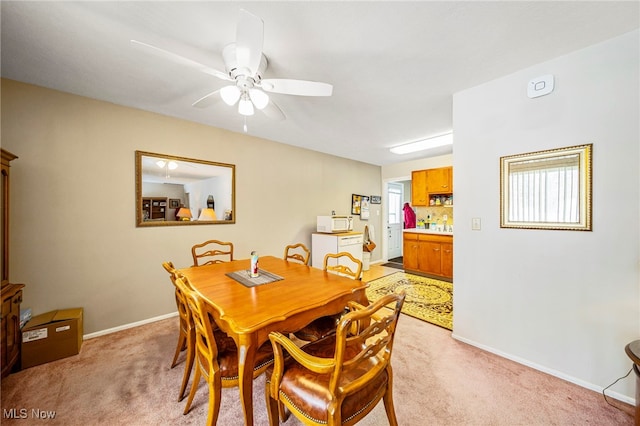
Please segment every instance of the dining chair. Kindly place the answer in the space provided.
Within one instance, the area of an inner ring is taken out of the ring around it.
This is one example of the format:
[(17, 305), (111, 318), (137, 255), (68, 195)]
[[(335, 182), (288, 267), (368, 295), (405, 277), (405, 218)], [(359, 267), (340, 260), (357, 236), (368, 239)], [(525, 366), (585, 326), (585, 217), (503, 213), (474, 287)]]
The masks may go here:
[(323, 266), (323, 270), (335, 273), (340, 275), (347, 276), (353, 279), (360, 280), (362, 277), (362, 269), (363, 265), (361, 261), (348, 252), (340, 252), (338, 253), (329, 253), (325, 255)]
[[(207, 382), (209, 394), (209, 403), (207, 421), (207, 425), (215, 425), (219, 414), (222, 388), (239, 386), (238, 365), (238, 353), (235, 341), (218, 328), (214, 330), (213, 312), (211, 306), (207, 303), (193, 290), (186, 277), (178, 275), (176, 279), (176, 285), (184, 294), (187, 302), (194, 331), (195, 351), (197, 359), (194, 376), (186, 405), (184, 411), (184, 415), (189, 412), (201, 378)], [(273, 364), (273, 351), (272, 346), (268, 340), (256, 352), (253, 374), (254, 378), (263, 373), (269, 365)]]
[[(330, 253), (324, 256), (323, 271), (331, 272), (357, 280), (361, 279), (363, 263), (348, 252), (340, 252), (338, 253)], [(341, 314), (326, 316), (317, 319), (294, 333), (297, 338), (308, 342), (318, 340), (331, 334), (335, 333), (336, 327)]]
[(392, 350), (397, 323), (405, 297), (404, 292), (385, 296), (367, 307), (354, 302), (349, 303), (350, 311), (341, 318), (335, 334), (301, 347), (281, 333), (273, 332), (268, 334), (273, 346), (275, 362), (267, 369), (265, 392), (270, 426), (278, 424), (279, 414), (287, 409), (305, 425), (352, 425), (364, 418), (382, 399), (390, 426), (397, 426), (392, 394), (393, 377), (391, 363)]
[(305, 265), (309, 265), (310, 256), (311, 252), (305, 245), (301, 243), (290, 245), (286, 245), (284, 253), (284, 259), (297, 261)]
[(194, 245), (191, 250), (193, 259), (193, 266), (201, 266), (205, 265), (225, 262), (233, 260), (233, 244), (230, 242), (225, 242), (217, 240), (209, 240), (199, 244)]
[(186, 350), (185, 364), (182, 382), (178, 399), (179, 402), (184, 398), (184, 394), (192, 369), (195, 355), (194, 346), (194, 332), (189, 310), (185, 296), (182, 290), (177, 286), (176, 281), (178, 274), (172, 262), (163, 262), (162, 265), (169, 274), (172, 283), (175, 289), (175, 298), (179, 316), (179, 333), (178, 340), (173, 360), (170, 367), (173, 368), (177, 365), (178, 357), (181, 352)]

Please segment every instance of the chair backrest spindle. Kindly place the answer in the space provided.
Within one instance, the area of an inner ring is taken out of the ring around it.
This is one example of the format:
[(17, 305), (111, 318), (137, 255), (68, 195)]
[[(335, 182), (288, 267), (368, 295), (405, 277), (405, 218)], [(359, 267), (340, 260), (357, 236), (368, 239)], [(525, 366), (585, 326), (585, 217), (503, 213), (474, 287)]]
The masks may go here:
[(290, 245), (286, 245), (284, 253), (284, 259), (297, 261), (305, 265), (309, 265), (310, 256), (311, 252), (305, 245), (301, 243)]
[(326, 254), (324, 259), (323, 270), (339, 274), (339, 275), (348, 276), (357, 280), (361, 279), (363, 265), (361, 261), (357, 259), (349, 252), (341, 252), (337, 253), (330, 253)]
[(233, 243), (229, 242), (225, 242), (218, 240), (209, 240), (199, 244), (194, 245), (191, 250), (193, 261), (193, 266), (201, 266), (211, 264), (233, 261)]

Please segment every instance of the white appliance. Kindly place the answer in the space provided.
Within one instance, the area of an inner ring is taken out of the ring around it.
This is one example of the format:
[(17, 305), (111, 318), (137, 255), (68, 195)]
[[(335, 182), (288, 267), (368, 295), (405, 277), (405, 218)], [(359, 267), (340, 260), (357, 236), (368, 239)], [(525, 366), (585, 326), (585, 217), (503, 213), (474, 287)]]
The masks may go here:
[(353, 220), (352, 216), (338, 216), (335, 215), (331, 216), (317, 216), (317, 232), (330, 233), (338, 233), (352, 231), (353, 229)]
[(348, 252), (361, 262), (363, 259), (363, 233), (357, 232), (348, 232), (344, 233), (337, 233), (333, 234), (321, 233), (312, 233), (312, 266), (318, 268), (323, 268), (324, 259), (325, 255), (329, 253)]

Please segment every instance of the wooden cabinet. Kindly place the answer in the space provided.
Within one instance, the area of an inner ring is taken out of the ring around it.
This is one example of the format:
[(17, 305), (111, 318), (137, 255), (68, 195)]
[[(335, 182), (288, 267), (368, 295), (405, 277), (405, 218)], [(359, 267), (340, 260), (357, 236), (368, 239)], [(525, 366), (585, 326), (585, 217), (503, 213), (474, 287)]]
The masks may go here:
[(416, 171), (412, 171), (412, 206), (427, 206), (429, 201), (427, 190), (427, 170), (420, 170)]
[(1, 284), (3, 288), (8, 283), (9, 271), (9, 210), (10, 180), (10, 162), (18, 157), (2, 149), (1, 152), (1, 174), (2, 178), (1, 185), (2, 190), (1, 205), (2, 239), (1, 276)]
[(418, 270), (418, 234), (414, 233), (404, 233), (403, 244), (403, 263), (404, 269)]
[(430, 196), (438, 194), (453, 194), (453, 167), (440, 168), (412, 171), (412, 206), (430, 206)]
[(145, 198), (142, 198), (142, 204), (143, 220), (158, 220), (162, 221), (167, 219), (166, 215), (168, 210), (167, 201), (167, 197), (149, 197)]
[(1, 376), (4, 377), (9, 374), (20, 358), (21, 339), (20, 320), (20, 305), (22, 301), (22, 292), (23, 284), (8, 284), (2, 287), (1, 295), (2, 301), (0, 326), (1, 330), (1, 366), (2, 364)]
[(403, 243), (403, 257), (404, 269), (410, 271), (415, 271), (437, 276), (449, 278), (453, 278), (453, 237), (449, 235), (428, 234), (408, 232), (405, 232)]
[(426, 186), (427, 184), (426, 192), (429, 194), (445, 194), (453, 192), (453, 176), (452, 167), (443, 167), (445, 168), (427, 169)]
[(441, 264), (441, 272), (443, 276), (451, 278), (453, 277), (453, 243), (441, 243), (441, 251), (442, 255)]
[(20, 318), (20, 305), (22, 301), (22, 292), (23, 284), (13, 284), (9, 282), (9, 225), (10, 163), (16, 156), (2, 149), (1, 151), (2, 177), (1, 217), (3, 234), (2, 238), (1, 293), (0, 329), (1, 333), (0, 351), (1, 369), (1, 377), (7, 376), (20, 359), (21, 337), (21, 332), (19, 324)]

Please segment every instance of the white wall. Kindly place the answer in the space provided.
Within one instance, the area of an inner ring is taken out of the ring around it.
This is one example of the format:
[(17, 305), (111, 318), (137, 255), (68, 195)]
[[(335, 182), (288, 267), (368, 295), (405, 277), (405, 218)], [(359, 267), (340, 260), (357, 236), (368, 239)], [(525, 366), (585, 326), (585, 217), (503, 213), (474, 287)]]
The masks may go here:
[(207, 202), (209, 195), (213, 196), (214, 202), (214, 210), (216, 213), (216, 217), (222, 220), (226, 210), (233, 211), (233, 201), (232, 189), (233, 185), (231, 168), (228, 171), (218, 176), (190, 183), (184, 185), (185, 192), (189, 194), (189, 206), (192, 212), (194, 218), (198, 218), (201, 211), (207, 207)]
[[(454, 175), (456, 221), (454, 253), (454, 337), (599, 391), (626, 373), (632, 362), (624, 353), (624, 345), (640, 337), (639, 244), (640, 231), (639, 72), (639, 31), (625, 35), (455, 94), (453, 111), (455, 140)], [(503, 229), (499, 228), (499, 158), (502, 156), (593, 142), (593, 232)], [(546, 74), (555, 75), (556, 89), (549, 95), (534, 99), (526, 97), (528, 80)], [(635, 379), (631, 376), (610, 389), (615, 393), (633, 399)], [(482, 231), (471, 231), (471, 218), (482, 219)]]
[[(85, 308), (84, 332), (88, 334), (170, 313), (176, 310), (172, 286), (161, 262), (170, 260), (178, 267), (191, 266), (191, 245), (213, 238), (234, 242), (235, 258), (248, 258), (251, 251), (281, 257), (286, 244), (302, 242), (310, 247), (317, 215), (350, 211), (351, 194), (377, 194), (380, 187), (380, 167), (336, 157), (224, 130), (3, 79), (1, 105), (2, 147), (18, 156), (11, 166), (11, 209), (10, 276), (12, 282), (25, 283), (23, 307), (31, 307), (35, 315), (54, 309), (80, 306)], [(236, 164), (236, 224), (137, 228), (135, 224), (135, 150)], [(380, 227), (379, 205), (374, 205), (368, 222), (356, 217), (355, 230), (363, 231), (365, 222)]]
[[(382, 177), (383, 181), (403, 181), (411, 179), (411, 171), (451, 166), (453, 162), (453, 158), (452, 154), (448, 154), (435, 157), (426, 158), (391, 164), (382, 166)], [(428, 155), (428, 150), (424, 153)]]

